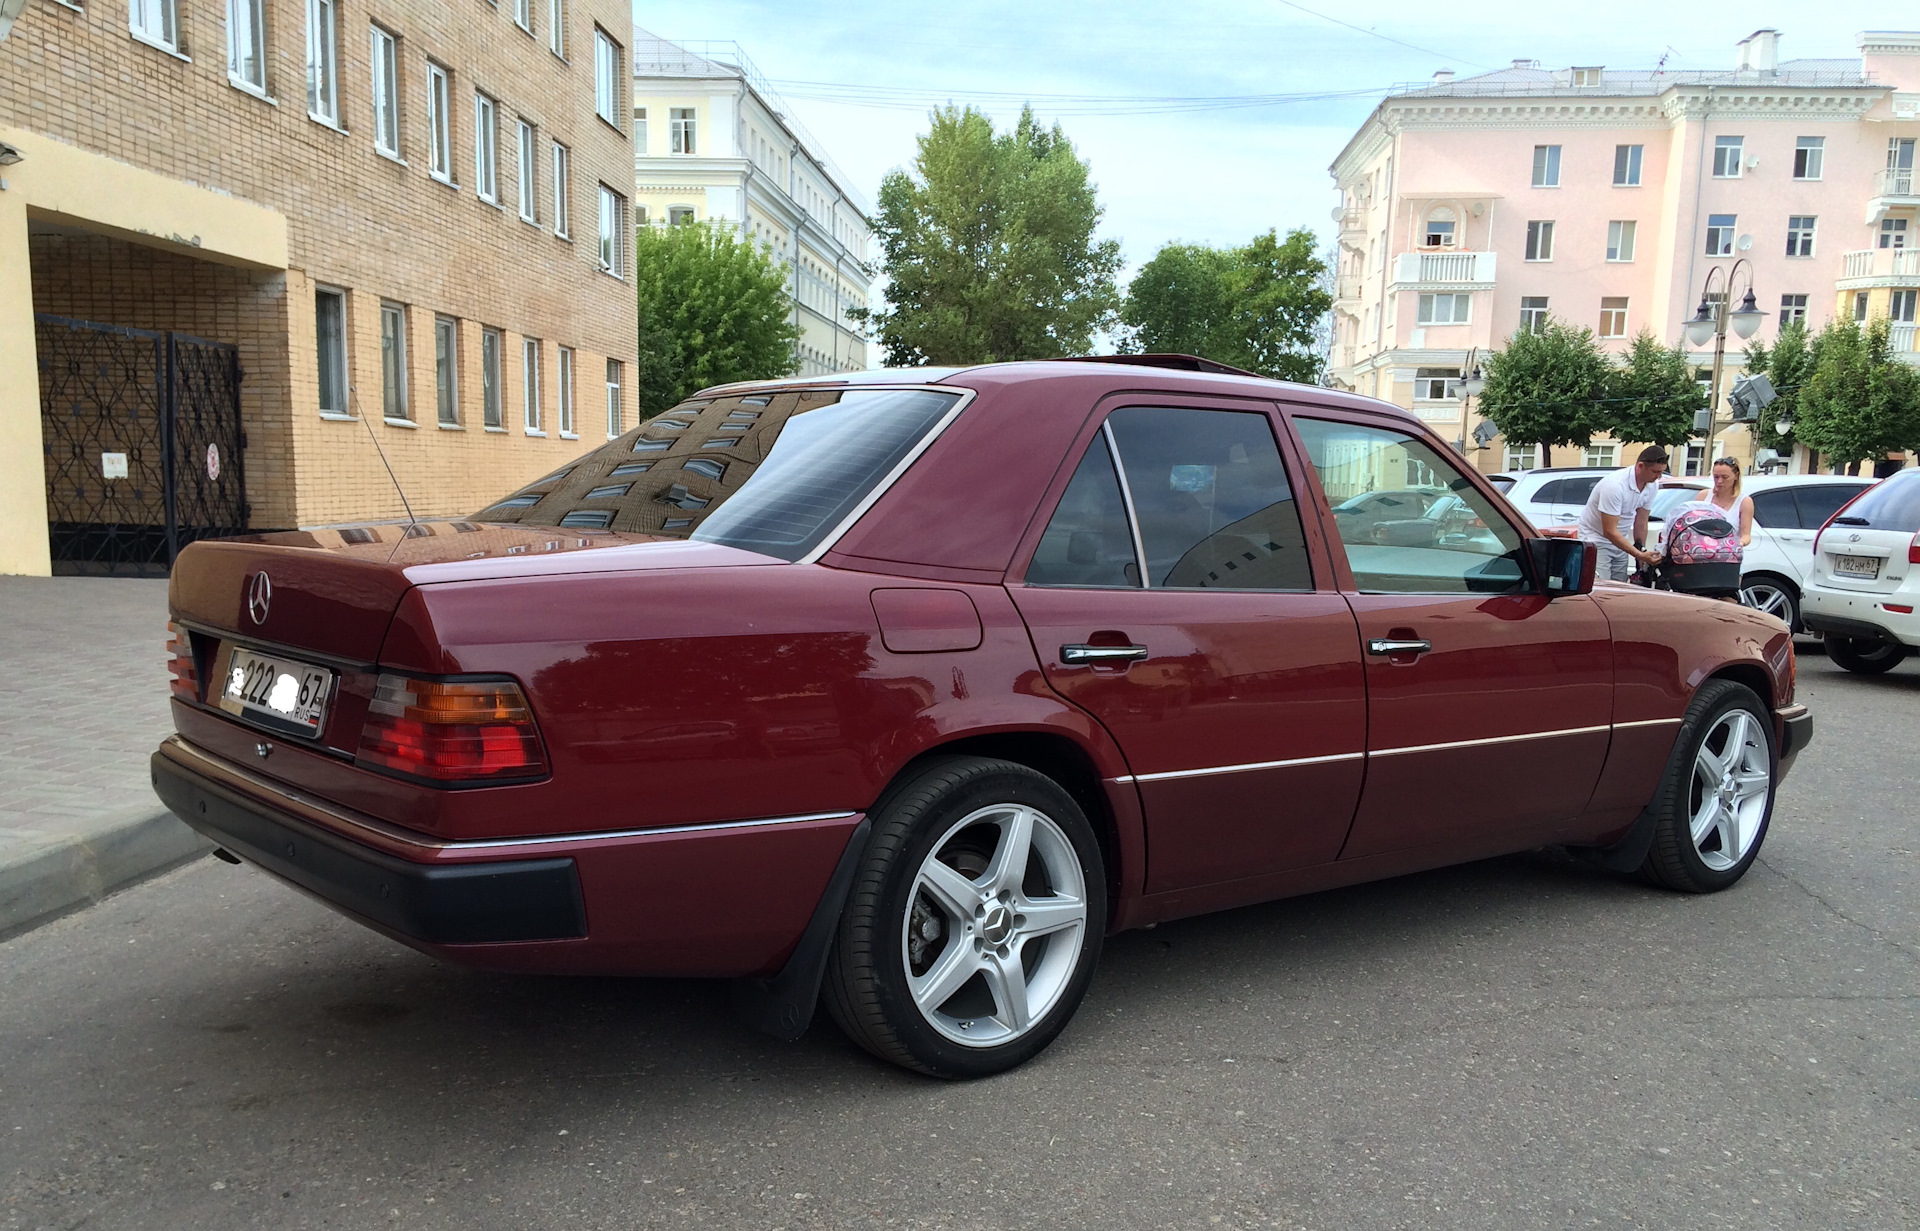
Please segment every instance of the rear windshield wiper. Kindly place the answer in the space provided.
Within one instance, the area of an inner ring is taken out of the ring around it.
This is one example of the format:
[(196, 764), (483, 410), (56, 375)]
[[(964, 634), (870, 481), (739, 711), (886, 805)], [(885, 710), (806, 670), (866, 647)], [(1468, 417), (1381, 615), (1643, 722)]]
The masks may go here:
[(1871, 522), (1867, 518), (1855, 515), (1847, 515), (1834, 517), (1834, 524), (1838, 525), (1859, 526), (1869, 526)]

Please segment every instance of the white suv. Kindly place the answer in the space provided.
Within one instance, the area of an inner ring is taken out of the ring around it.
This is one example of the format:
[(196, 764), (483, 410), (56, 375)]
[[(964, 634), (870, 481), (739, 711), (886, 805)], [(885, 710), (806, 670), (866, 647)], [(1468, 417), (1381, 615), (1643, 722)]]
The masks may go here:
[(1809, 629), (1824, 634), (1830, 659), (1849, 671), (1873, 675), (1888, 671), (1920, 644), (1920, 528), (1920, 471), (1906, 470), (1887, 478), (1844, 507), (1817, 535), (1812, 575), (1802, 597), (1802, 618)]
[(1576, 523), (1594, 486), (1618, 467), (1542, 467), (1524, 471), (1500, 473), (1488, 476), (1497, 489), (1537, 527), (1543, 529), (1558, 525), (1572, 525)]

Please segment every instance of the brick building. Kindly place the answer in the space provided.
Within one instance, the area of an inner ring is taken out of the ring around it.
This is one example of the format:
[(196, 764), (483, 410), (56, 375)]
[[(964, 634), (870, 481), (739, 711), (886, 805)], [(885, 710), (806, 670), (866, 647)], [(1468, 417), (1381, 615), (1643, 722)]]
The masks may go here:
[(98, 557), (152, 565), (195, 534), (400, 517), (382, 451), (420, 517), (468, 512), (634, 423), (636, 306), (627, 267), (633, 168), (628, 7), (619, 0), (32, 0), (0, 47), (0, 299), (0, 572), (37, 573)]

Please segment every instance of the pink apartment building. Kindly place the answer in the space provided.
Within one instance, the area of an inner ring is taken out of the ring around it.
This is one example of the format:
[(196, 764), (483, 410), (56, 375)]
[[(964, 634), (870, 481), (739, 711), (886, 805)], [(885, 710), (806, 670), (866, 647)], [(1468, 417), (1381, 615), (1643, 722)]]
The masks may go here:
[[(1552, 464), (1616, 464), (1626, 443), (1604, 438), (1546, 459), (1498, 439), (1477, 447), (1478, 417), (1460, 396), (1460, 377), (1469, 360), (1547, 316), (1590, 328), (1616, 353), (1645, 326), (1667, 343), (1680, 341), (1712, 267), (1750, 261), (1755, 298), (1771, 319), (1756, 337), (1770, 342), (1779, 322), (1802, 316), (1816, 329), (1837, 313), (1892, 318), (1897, 346), (1915, 361), (1916, 299), (1920, 299), (1920, 32), (1863, 32), (1859, 58), (1779, 60), (1780, 33), (1762, 29), (1739, 43), (1736, 65), (1724, 71), (1615, 70), (1596, 65), (1547, 70), (1534, 61), (1459, 80), (1450, 72), (1384, 99), (1331, 166), (1338, 188), (1339, 257), (1330, 373), (1333, 384), (1410, 407), (1486, 471)], [(1685, 467), (1703, 470), (1709, 456), (1725, 452), (1752, 461), (1744, 428), (1692, 445)], [(1745, 346), (1729, 337), (1725, 392)], [(1704, 369), (1712, 364), (1711, 346), (1692, 355)]]

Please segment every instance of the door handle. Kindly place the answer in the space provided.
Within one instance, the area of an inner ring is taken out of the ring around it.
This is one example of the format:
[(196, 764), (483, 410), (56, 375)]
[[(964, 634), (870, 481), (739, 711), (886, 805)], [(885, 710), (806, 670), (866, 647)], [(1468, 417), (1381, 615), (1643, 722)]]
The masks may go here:
[(1367, 652), (1374, 655), (1389, 655), (1403, 653), (1421, 654), (1430, 651), (1432, 647), (1430, 640), (1416, 639), (1373, 638), (1367, 641)]
[(1060, 646), (1060, 657), (1064, 664), (1096, 664), (1136, 661), (1145, 659), (1149, 653), (1147, 647), (1139, 645), (1099, 646), (1084, 644), (1068, 644)]

